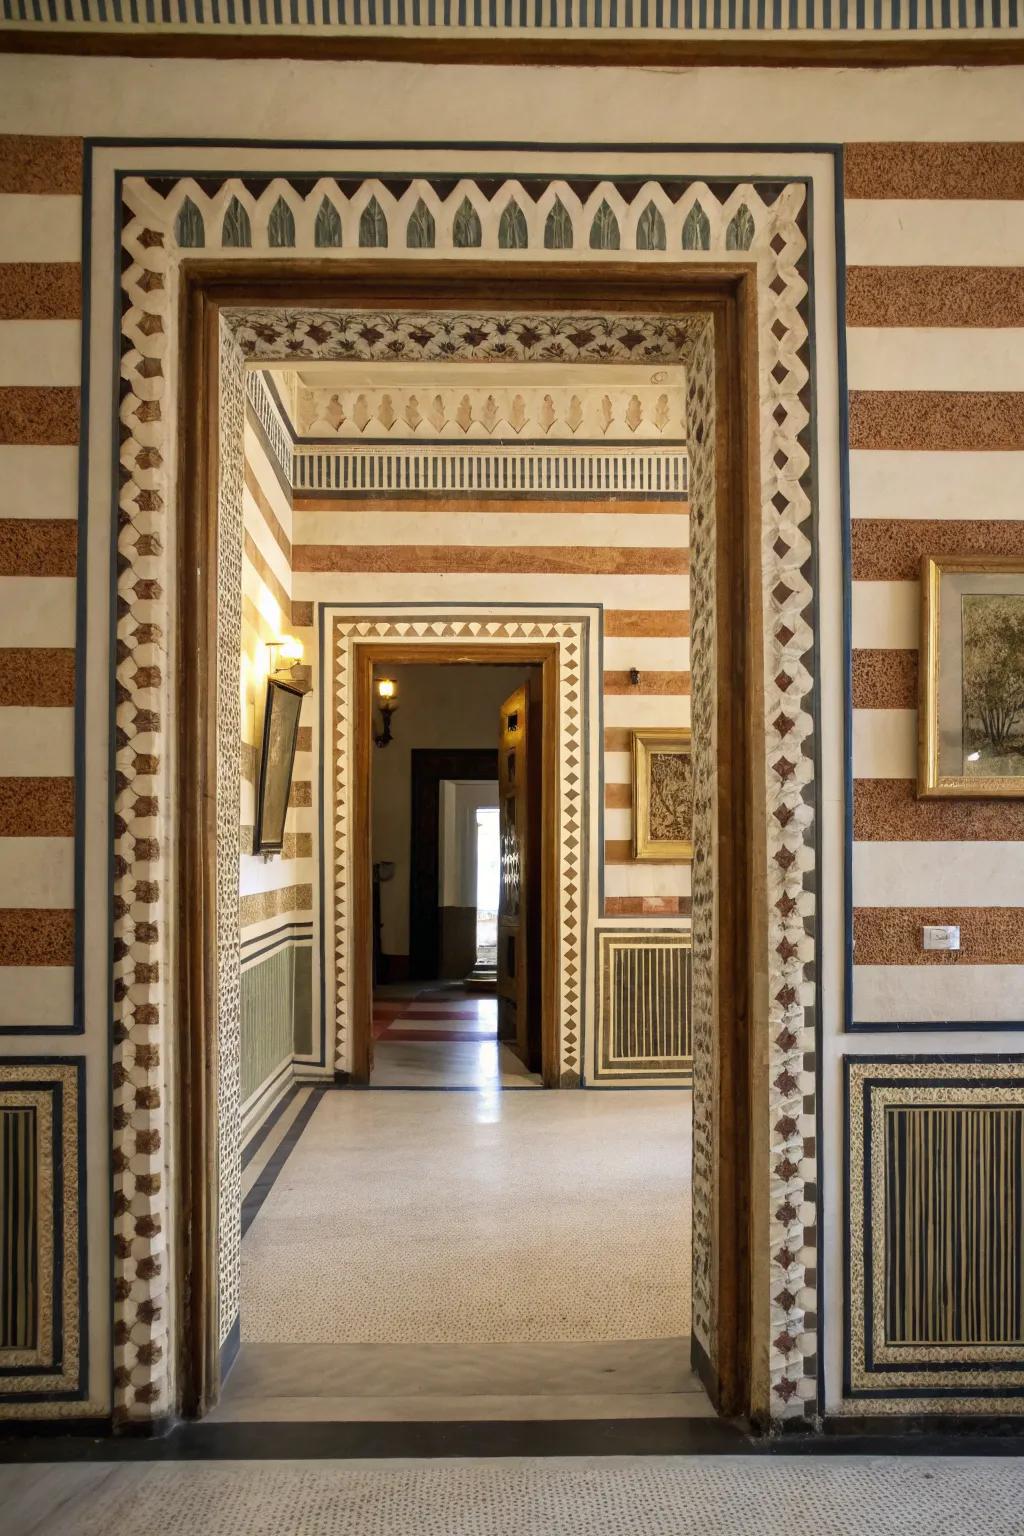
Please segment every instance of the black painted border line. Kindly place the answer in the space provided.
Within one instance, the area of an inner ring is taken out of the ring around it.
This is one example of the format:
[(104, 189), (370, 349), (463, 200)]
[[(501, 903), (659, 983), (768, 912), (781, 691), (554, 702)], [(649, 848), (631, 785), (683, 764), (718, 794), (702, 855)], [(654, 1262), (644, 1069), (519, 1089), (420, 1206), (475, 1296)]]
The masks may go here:
[(242, 1202), (241, 1221), (241, 1235), (243, 1239), (270, 1192), (286, 1162), (309, 1122), (327, 1088), (312, 1084), (306, 1102), (295, 1116), (294, 1121)]

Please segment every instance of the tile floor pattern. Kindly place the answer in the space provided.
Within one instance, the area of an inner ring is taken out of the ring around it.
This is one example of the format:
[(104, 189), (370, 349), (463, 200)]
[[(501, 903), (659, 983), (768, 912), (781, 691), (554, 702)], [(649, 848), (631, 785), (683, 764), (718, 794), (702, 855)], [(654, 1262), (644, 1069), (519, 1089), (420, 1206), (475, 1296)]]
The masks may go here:
[(370, 1087), (459, 1088), (491, 1087), (514, 1088), (541, 1087), (539, 1076), (529, 1073), (515, 1054), (497, 1039), (497, 998), (467, 994), (459, 983), (441, 984), (411, 992), (408, 988), (383, 989), (375, 996), (373, 1012), (374, 1058)]
[(689, 1333), (691, 1097), (686, 1090), (625, 1093), (506, 1093), (495, 1090), (470, 1093), (326, 1092), (249, 1228), (242, 1250), (242, 1339), (267, 1343), (521, 1343), (647, 1339), (684, 1340)]
[(796, 1530), (840, 1536), (1019, 1536), (1024, 1506), (1024, 1461), (1016, 1458), (949, 1459), (721, 1456), (350, 1462), (200, 1462), (0, 1467), (0, 1502), (5, 1507), (4, 1536), (104, 1536), (115, 1530), (138, 1536), (454, 1536), (707, 1536), (789, 1536)]

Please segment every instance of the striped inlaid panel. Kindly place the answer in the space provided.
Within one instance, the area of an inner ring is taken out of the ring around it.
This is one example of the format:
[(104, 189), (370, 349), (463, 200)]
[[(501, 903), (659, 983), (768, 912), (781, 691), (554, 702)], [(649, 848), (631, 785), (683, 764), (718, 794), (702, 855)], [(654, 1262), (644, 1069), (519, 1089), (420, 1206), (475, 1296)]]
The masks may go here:
[(597, 936), (599, 989), (598, 1054), (596, 1073), (597, 1078), (689, 1077), (691, 1066), (690, 1008), (690, 934), (628, 929), (600, 929)]
[(293, 484), (300, 491), (394, 492), (413, 491), (510, 493), (519, 495), (632, 494), (685, 496), (688, 490), (687, 457), (685, 448), (652, 448), (648, 451), (605, 448), (564, 450), (536, 448), (498, 447), (457, 449), (443, 446), (398, 449), (381, 445), (362, 445), (343, 452), (321, 449), (296, 451), (293, 461)]
[(660, 38), (709, 35), (825, 36), (869, 34), (938, 35), (981, 30), (1013, 35), (1024, 23), (1017, 0), (876, 0), (870, 5), (831, 4), (831, 0), (700, 0), (670, 0), (650, 6), (645, 0), (595, 1), (592, 8), (572, 0), (549, 0), (542, 6), (531, 0), (464, 0), (442, 6), (435, 0), (293, 0), (289, 6), (267, 0), (245, 6), (205, 4), (203, 0), (180, 0), (157, 15), (150, 6), (143, 15), (135, 0), (113, 0), (98, 9), (87, 0), (52, 0), (45, 13), (36, 0), (1, 0), (0, 23), (51, 30), (64, 27), (101, 32), (113, 29), (152, 35), (199, 28), (210, 33), (266, 36), (308, 33), (315, 36), (410, 33), (420, 35), (513, 36), (548, 35), (566, 38), (651, 36)]
[(1024, 1107), (968, 1106), (889, 1107), (885, 1116), (886, 1233), (885, 1332), (889, 1344), (1000, 1344), (1024, 1341)]
[(845, 1395), (861, 1400), (876, 1399), (881, 1411), (942, 1411), (1017, 1412), (1024, 1389), (1024, 1057), (847, 1057), (844, 1062), (849, 1153), (845, 1323)]
[(38, 1296), (37, 1117), (34, 1107), (0, 1107), (0, 1357), (7, 1350), (27, 1351), (36, 1349), (38, 1336)]
[(84, 1212), (85, 1168), (82, 1158), (84, 1060), (20, 1057), (0, 1060), (0, 1419), (47, 1415), (48, 1403), (81, 1404), (67, 1412), (85, 1412), (87, 1283)]

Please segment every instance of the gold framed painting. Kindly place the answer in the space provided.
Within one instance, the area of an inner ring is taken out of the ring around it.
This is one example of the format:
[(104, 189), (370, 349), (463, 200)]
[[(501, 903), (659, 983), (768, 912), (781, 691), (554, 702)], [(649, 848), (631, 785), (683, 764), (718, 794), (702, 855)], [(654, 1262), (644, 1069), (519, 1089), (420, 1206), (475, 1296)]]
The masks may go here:
[(922, 612), (919, 726), (919, 797), (1024, 798), (1024, 559), (988, 557), (924, 557), (922, 564)]
[(639, 861), (687, 861), (693, 858), (692, 822), (693, 788), (691, 734), (688, 729), (652, 728), (632, 731), (633, 795), (633, 858)]

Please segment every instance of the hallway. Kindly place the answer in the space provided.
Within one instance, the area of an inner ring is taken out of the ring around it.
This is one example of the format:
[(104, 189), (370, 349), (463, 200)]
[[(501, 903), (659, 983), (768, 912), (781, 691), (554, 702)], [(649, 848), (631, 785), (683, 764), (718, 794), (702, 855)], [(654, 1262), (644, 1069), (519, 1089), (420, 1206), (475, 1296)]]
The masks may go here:
[(710, 1410), (689, 1368), (691, 1095), (685, 1091), (571, 1094), (505, 1093), (494, 1083), (480, 1092), (369, 1092), (305, 1089), (246, 1169), (245, 1230), (242, 1249), (242, 1347), (216, 1418), (303, 1419), (697, 1416)]
[(538, 1074), (530, 1073), (509, 1046), (497, 1040), (498, 1008), (496, 996), (468, 994), (461, 983), (438, 983), (431, 985), (381, 987), (375, 995), (373, 1010), (374, 1053), (370, 1087), (375, 1088), (525, 1088), (542, 1086)]

